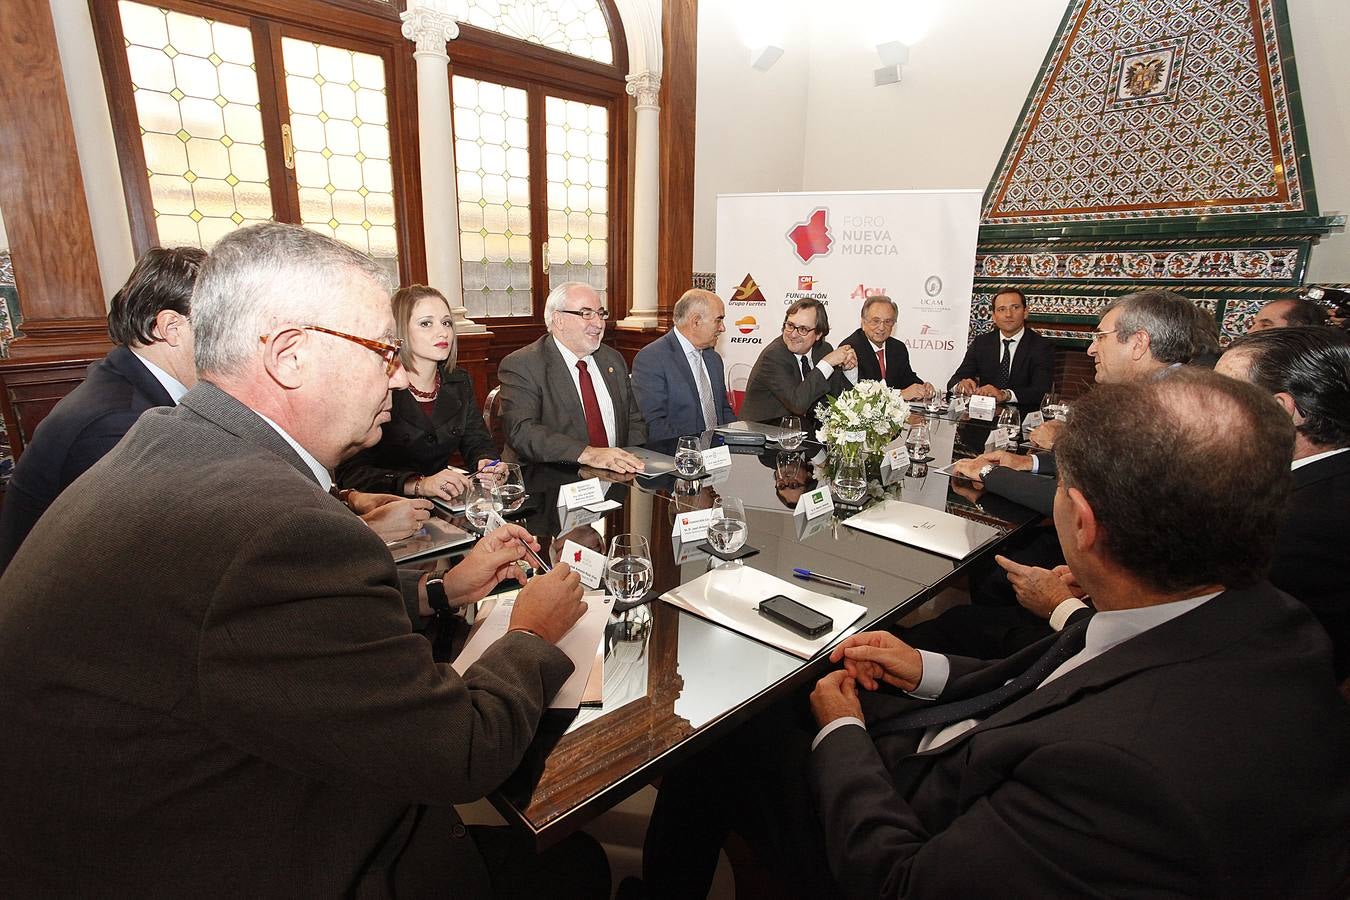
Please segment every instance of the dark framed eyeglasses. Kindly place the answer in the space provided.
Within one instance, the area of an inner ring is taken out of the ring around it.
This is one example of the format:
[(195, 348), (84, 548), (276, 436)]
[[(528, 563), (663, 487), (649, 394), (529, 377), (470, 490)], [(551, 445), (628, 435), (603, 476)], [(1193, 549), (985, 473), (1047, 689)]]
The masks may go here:
[(805, 336), (812, 333), (816, 330), (814, 326), (800, 326), (786, 321), (783, 326), (783, 331), (789, 333), (793, 333), (799, 336)]
[(598, 309), (585, 308), (578, 310), (558, 309), (557, 312), (579, 317), (586, 321), (591, 321), (598, 318), (602, 321), (608, 320), (609, 314), (608, 310), (602, 308)]
[[(403, 343), (402, 339), (397, 339), (391, 344), (376, 340), (365, 338), (317, 325), (299, 325), (300, 329), (314, 331), (338, 337), (359, 345), (376, 353), (384, 360), (386, 371), (386, 377), (392, 377), (395, 372), (401, 365), (401, 350)], [(268, 343), (269, 335), (261, 335), (259, 340), (264, 344)]]

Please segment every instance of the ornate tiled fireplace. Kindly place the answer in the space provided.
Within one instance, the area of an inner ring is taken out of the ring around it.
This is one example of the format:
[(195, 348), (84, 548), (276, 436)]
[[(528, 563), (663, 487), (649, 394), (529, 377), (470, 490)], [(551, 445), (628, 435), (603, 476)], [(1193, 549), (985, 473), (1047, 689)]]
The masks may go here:
[(1319, 216), (1284, 0), (1072, 0), (986, 193), (977, 256), (972, 333), (987, 330), (994, 289), (1012, 285), (1028, 293), (1034, 326), (1056, 338), (1063, 350), (1061, 387), (1071, 391), (1092, 376), (1080, 352), (1102, 306), (1140, 284), (1173, 288), (1216, 314), (1226, 340), (1245, 331), (1257, 307), (1274, 298), (1297, 296), (1314, 243), (1345, 219)]

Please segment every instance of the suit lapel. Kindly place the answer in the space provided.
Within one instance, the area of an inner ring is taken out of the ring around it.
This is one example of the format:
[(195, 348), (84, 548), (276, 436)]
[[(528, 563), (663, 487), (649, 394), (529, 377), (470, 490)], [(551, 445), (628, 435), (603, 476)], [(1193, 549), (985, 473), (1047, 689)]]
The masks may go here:
[(701, 403), (698, 392), (697, 384), (691, 369), (689, 362), (683, 353), (683, 348), (673, 329), (665, 338), (669, 343), (670, 363), (679, 373), (695, 401), (695, 406), (701, 410)]
[(544, 361), (544, 388), (550, 385), (567, 386), (562, 390), (545, 391), (545, 395), (560, 398), (563, 406), (567, 407), (564, 418), (573, 425), (572, 430), (574, 435), (583, 439), (587, 437), (584, 411), (570, 371), (563, 357), (555, 345), (551, 335), (546, 334), (540, 341), (540, 351)]
[(123, 346), (116, 346), (106, 357), (109, 366), (130, 383), (138, 391), (158, 406), (173, 406), (174, 402), (166, 389), (149, 369), (130, 349)]

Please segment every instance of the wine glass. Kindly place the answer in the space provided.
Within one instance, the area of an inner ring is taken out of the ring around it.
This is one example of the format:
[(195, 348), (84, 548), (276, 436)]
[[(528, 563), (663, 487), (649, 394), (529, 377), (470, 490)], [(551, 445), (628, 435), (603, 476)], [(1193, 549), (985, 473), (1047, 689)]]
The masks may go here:
[(742, 501), (737, 498), (723, 498), (721, 506), (715, 509), (707, 533), (707, 542), (720, 554), (732, 554), (739, 550), (746, 542), (748, 535), (748, 527)]
[(682, 478), (688, 479), (698, 476), (703, 469), (702, 457), (698, 436), (683, 436), (678, 439), (675, 457), (675, 463), (677, 474)]
[(502, 501), (497, 492), (496, 479), (490, 475), (480, 475), (470, 479), (465, 495), (465, 515), (471, 525), (481, 533), (486, 528), (488, 517), (491, 512), (500, 513), (503, 507)]
[(616, 604), (630, 604), (641, 598), (650, 590), (653, 580), (653, 568), (647, 539), (639, 534), (626, 533), (616, 536), (611, 542), (605, 568), (605, 583), (610, 592), (616, 599)]
[(780, 422), (783, 432), (779, 439), (780, 447), (785, 450), (796, 450), (802, 443), (804, 436), (800, 417), (793, 415), (783, 416)]
[(906, 447), (911, 460), (926, 460), (929, 456), (931, 448), (931, 437), (928, 425), (923, 422), (912, 425), (906, 438)]
[(491, 477), (495, 495), (502, 505), (502, 511), (513, 512), (519, 509), (525, 500), (526, 494), (521, 468), (518, 463), (500, 462), (490, 470), (486, 470), (481, 474)]
[(1005, 433), (1010, 444), (1016, 444), (1021, 438), (1021, 421), (1019, 413), (1015, 406), (1008, 404), (1000, 408), (996, 421), (996, 427), (1000, 428)]
[(1053, 391), (1049, 391), (1043, 397), (1040, 408), (1042, 413), (1043, 421), (1064, 421), (1067, 417), (1068, 405), (1062, 399), (1060, 395)]
[(853, 456), (841, 459), (836, 465), (832, 484), (834, 494), (845, 504), (855, 506), (861, 503), (867, 492), (867, 478), (865, 464), (861, 458)]

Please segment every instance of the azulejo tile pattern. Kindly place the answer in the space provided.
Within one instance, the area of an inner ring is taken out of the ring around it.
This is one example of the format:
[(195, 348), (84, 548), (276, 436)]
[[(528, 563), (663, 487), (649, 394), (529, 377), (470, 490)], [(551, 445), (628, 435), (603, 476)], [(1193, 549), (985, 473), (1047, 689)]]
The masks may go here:
[(975, 277), (1056, 280), (1159, 280), (1285, 280), (1297, 276), (1300, 252), (1297, 248), (1236, 249), (1124, 252), (1058, 252), (990, 253), (977, 256)]
[(1273, 0), (1075, 0), (986, 196), (983, 222), (988, 225), (1024, 225), (1198, 216), (1291, 214), (1316, 211), (1305, 194), (1281, 54)]

